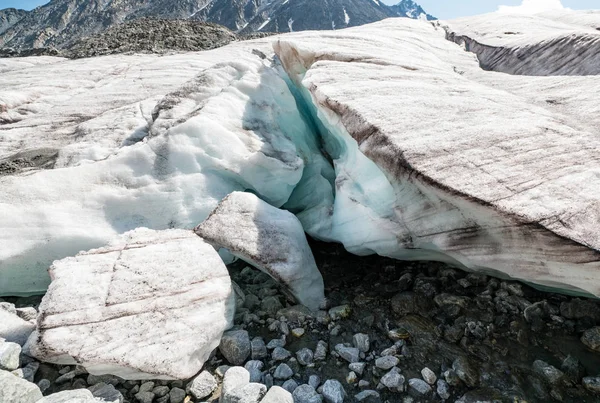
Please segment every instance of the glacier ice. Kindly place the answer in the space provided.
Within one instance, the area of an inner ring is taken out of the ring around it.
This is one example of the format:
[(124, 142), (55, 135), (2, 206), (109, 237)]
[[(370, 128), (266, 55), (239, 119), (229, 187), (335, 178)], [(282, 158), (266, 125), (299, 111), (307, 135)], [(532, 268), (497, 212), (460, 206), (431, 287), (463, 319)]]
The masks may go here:
[(187, 379), (199, 372), (212, 352), (219, 344), (223, 332), (232, 326), (235, 306), (231, 280), (225, 266), (214, 249), (190, 230), (172, 230), (156, 231), (139, 228), (119, 237), (103, 248), (86, 252), (55, 262), (50, 270), (53, 280), (40, 305), (36, 329), (27, 342), (27, 352), (42, 361), (68, 365), (75, 364), (82, 365), (94, 375), (111, 374), (127, 379)]
[[(285, 204), (299, 182), (319, 181), (320, 171), (305, 172), (306, 161), (323, 160), (314, 143), (312, 130), (302, 117), (285, 81), (267, 61), (235, 47), (231, 50), (220, 49), (206, 57), (210, 60), (232, 60), (206, 68), (189, 83), (165, 96), (157, 105), (143, 141), (119, 146), (101, 160), (81, 160), (83, 153), (76, 153), (80, 162), (55, 169), (16, 175), (0, 176), (3, 191), (0, 195), (0, 295), (41, 293), (50, 283), (46, 271), (51, 262), (105, 244), (116, 235), (142, 226), (155, 229), (192, 228), (204, 219), (220, 200), (233, 191), (253, 191), (277, 207)], [(111, 59), (113, 64), (134, 65), (139, 60), (122, 56)], [(51, 136), (45, 140), (56, 147), (59, 141)], [(32, 120), (49, 118), (48, 113), (42, 112)], [(297, 208), (302, 208), (302, 198), (296, 198)], [(121, 85), (121, 77), (117, 76), (115, 85)], [(66, 155), (73, 155), (70, 148)]]
[(300, 221), (290, 212), (278, 209), (263, 201), (253, 194), (244, 192), (233, 192), (224, 199), (202, 224), (195, 229), (196, 234), (215, 246), (225, 248), (236, 256), (255, 266), (276, 280), (303, 305), (316, 312), (325, 302), (323, 278), (317, 267)]
[[(0, 274), (0, 294), (42, 292), (49, 281), (44, 271), (52, 260), (103, 245), (116, 235), (143, 225), (154, 229), (191, 228), (203, 220), (225, 196), (235, 191), (251, 192), (270, 204), (296, 214), (309, 236), (342, 243), (352, 253), (363, 255), (374, 253), (401, 259), (432, 259), (584, 295), (600, 295), (599, 166), (598, 158), (600, 112), (596, 95), (600, 88), (599, 76), (517, 76), (482, 70), (478, 58), (446, 38), (446, 29), (441, 24), (392, 18), (365, 26), (332, 32), (302, 32), (234, 44), (213, 51), (173, 56), (112, 56), (98, 59), (101, 66), (115, 74), (86, 85), (77, 100), (88, 103), (88, 122), (75, 119), (76, 105), (66, 97), (78, 90), (67, 86), (65, 93), (53, 97), (51, 89), (36, 95), (22, 85), (27, 74), (37, 76), (49, 65), (55, 85), (60, 86), (60, 70), (88, 71), (77, 62), (49, 59), (19, 70), (12, 66), (24, 61), (2, 62), (0, 99), (12, 100), (5, 113), (14, 121), (3, 126), (0, 159), (13, 155), (20, 141), (31, 149), (39, 145), (60, 150), (55, 169), (25, 171), (0, 177)], [(598, 14), (568, 12), (563, 16), (489, 18), (489, 27), (476, 20), (448, 22), (460, 34), (471, 24), (482, 32), (534, 32), (519, 38), (524, 43), (540, 43), (539, 35), (561, 24), (589, 33), (598, 20)], [(169, 72), (164, 86), (153, 82), (174, 63), (187, 63), (187, 76), (178, 83)], [(131, 93), (109, 90), (134, 71), (137, 79)], [(97, 140), (114, 117), (115, 125), (128, 129), (107, 133), (109, 142)], [(28, 123), (44, 129), (40, 141), (26, 137)], [(41, 125), (56, 116), (55, 130)], [(103, 109), (115, 97), (115, 110)], [(51, 106), (60, 105), (58, 117)]]

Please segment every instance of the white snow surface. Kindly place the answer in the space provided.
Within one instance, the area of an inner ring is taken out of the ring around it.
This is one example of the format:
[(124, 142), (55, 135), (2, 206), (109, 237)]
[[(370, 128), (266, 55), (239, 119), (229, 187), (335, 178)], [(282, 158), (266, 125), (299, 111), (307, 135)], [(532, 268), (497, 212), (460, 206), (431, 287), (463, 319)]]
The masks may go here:
[(184, 230), (156, 231), (141, 228), (123, 235), (103, 248), (86, 252), (55, 262), (50, 271), (53, 280), (40, 306), (36, 331), (30, 337), (26, 346), (28, 353), (44, 362), (82, 365), (94, 375), (111, 374), (127, 379), (187, 379), (199, 372), (214, 349), (218, 346), (223, 332), (233, 324), (234, 302), (232, 284), (225, 266), (214, 248), (190, 231)]
[[(599, 75), (583, 75), (593, 59), (571, 49), (594, 49), (596, 13), (572, 11), (561, 16), (549, 13), (532, 16), (475, 17), (443, 23), (459, 36), (493, 39), (485, 46), (515, 48), (545, 44), (546, 38), (577, 31), (571, 47), (543, 46), (544, 65), (557, 66), (567, 56), (573, 68), (569, 75), (545, 76), (548, 72), (538, 71), (538, 77), (483, 71), (476, 56), (450, 40), (442, 24), (394, 18), (365, 26), (330, 32), (298, 32), (256, 41), (236, 43), (214, 51), (166, 56), (112, 56), (95, 60), (113, 74), (85, 95), (85, 108), (96, 108), (103, 117), (89, 134), (90, 140), (62, 133), (71, 121), (58, 119), (54, 129), (37, 136), (26, 126), (44, 127), (53, 119), (55, 98), (32, 97), (23, 77), (43, 75), (49, 64), (65, 91), (51, 90), (55, 97), (79, 93), (61, 78), (91, 68), (81, 61), (46, 60), (23, 69), (6, 67), (23, 60), (4, 61), (1, 92), (14, 105), (28, 105), (21, 121), (0, 126), (0, 135), (12, 137), (12, 147), (2, 150), (0, 159), (20, 149), (19, 142), (32, 149), (42, 145), (59, 149), (58, 169), (24, 172), (0, 177), (0, 294), (24, 294), (43, 291), (49, 281), (44, 271), (52, 260), (105, 244), (114, 236), (142, 225), (155, 229), (192, 228), (204, 220), (220, 201), (233, 191), (250, 191), (275, 207), (282, 207), (296, 214), (307, 233), (318, 239), (341, 242), (349, 251), (362, 255), (374, 253), (401, 259), (436, 259), (469, 269), (517, 279), (578, 294), (600, 296), (600, 156)], [(168, 77), (177, 61), (199, 66), (179, 88), (154, 89), (139, 97), (140, 87), (162, 84), (148, 82)], [(126, 115), (142, 125), (123, 130), (108, 146), (99, 139), (108, 121), (122, 127)], [(122, 76), (143, 60), (154, 75), (141, 76), (139, 84), (121, 87)], [(144, 99), (151, 113), (125, 113)], [(73, 116), (80, 107), (74, 103), (65, 104), (61, 116)], [(126, 108), (106, 114), (98, 105), (111, 103)], [(271, 43), (283, 66), (277, 65)], [(98, 153), (93, 150), (96, 141), (102, 144)], [(119, 73), (111, 65), (125, 66)], [(120, 104), (121, 97), (135, 101)]]
[(194, 230), (197, 234), (211, 244), (225, 248), (236, 256), (254, 265), (282, 284), (303, 305), (315, 311), (325, 302), (323, 278), (317, 267), (311, 250), (309, 246), (301, 223), (292, 213), (275, 208), (251, 193), (233, 192), (223, 200), (204, 222)]

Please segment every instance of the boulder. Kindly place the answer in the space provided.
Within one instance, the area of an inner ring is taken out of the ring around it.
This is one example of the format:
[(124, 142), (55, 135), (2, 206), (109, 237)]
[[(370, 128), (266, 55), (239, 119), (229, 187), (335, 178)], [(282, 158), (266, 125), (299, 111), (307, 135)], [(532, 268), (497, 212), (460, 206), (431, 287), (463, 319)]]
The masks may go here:
[(19, 317), (16, 313), (12, 313), (6, 310), (0, 309), (0, 338), (2, 338), (9, 342), (13, 342), (23, 346), (26, 342), (28, 338), (35, 328), (36, 325)]
[(187, 379), (198, 373), (211, 353), (218, 345), (224, 331), (232, 325), (234, 302), (230, 278), (224, 265), (214, 249), (190, 231), (180, 230), (155, 231), (141, 228), (125, 234), (107, 246), (55, 262), (49, 271), (53, 280), (40, 306), (37, 329), (31, 336), (27, 346), (32, 355), (42, 361), (60, 364), (81, 364), (93, 375), (111, 374), (126, 379)]
[(324, 301), (324, 283), (309, 246), (301, 223), (294, 215), (287, 211), (281, 210), (270, 205), (251, 193), (234, 192), (225, 198), (203, 223), (196, 227), (195, 232), (213, 245), (228, 249), (232, 254), (255, 266), (272, 277), (288, 290), (300, 303), (316, 311)]
[(36, 385), (18, 377), (4, 370), (0, 370), (0, 402), (5, 403), (36, 403), (42, 398), (42, 394), (40, 390)]

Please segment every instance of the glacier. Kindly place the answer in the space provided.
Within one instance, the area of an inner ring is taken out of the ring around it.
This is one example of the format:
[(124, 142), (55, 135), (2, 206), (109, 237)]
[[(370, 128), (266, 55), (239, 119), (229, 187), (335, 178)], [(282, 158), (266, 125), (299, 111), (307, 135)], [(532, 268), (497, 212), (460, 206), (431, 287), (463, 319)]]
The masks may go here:
[[(43, 293), (49, 282), (46, 270), (53, 260), (105, 245), (113, 237), (138, 227), (190, 229), (201, 223), (225, 196), (236, 191), (252, 192), (271, 205), (294, 212), (310, 237), (341, 244), (357, 255), (377, 254), (404, 260), (438, 260), (466, 269), (516, 279), (570, 293), (600, 296), (600, 173), (597, 92), (600, 88), (600, 77), (575, 71), (562, 77), (543, 72), (536, 77), (483, 70), (481, 59), (451, 37), (472, 38), (471, 26), (462, 21), (436, 22), (391, 19), (364, 26), (331, 32), (300, 32), (233, 44), (212, 51), (164, 56), (141, 55), (100, 57), (93, 68), (83, 62), (51, 58), (13, 59), (1, 63), (0, 118), (0, 163), (13, 161), (20, 150), (55, 149), (58, 155), (52, 170), (27, 167), (0, 177), (0, 295)], [(530, 24), (554, 26), (567, 23), (588, 34), (598, 16), (573, 12), (559, 20), (550, 13), (532, 20), (523, 16), (495, 18), (479, 31), (500, 32), (509, 25), (525, 32)], [(556, 52), (568, 53), (568, 47), (552, 47), (547, 62), (556, 64)], [(37, 94), (25, 86), (29, 76), (41, 83)], [(63, 83), (67, 70), (85, 85)], [(541, 39), (533, 33), (519, 40), (533, 44)], [(84, 82), (98, 73), (97, 82)], [(76, 115), (83, 104), (84, 118)], [(180, 75), (171, 66), (183, 66)]]

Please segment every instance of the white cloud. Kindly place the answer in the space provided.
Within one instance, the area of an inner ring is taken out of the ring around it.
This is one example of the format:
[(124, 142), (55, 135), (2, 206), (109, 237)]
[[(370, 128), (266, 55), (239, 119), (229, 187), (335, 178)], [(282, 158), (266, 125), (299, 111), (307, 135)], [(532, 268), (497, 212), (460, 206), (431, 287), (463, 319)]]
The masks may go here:
[(520, 6), (499, 6), (498, 12), (517, 14), (533, 14), (546, 11), (553, 10), (561, 10), (565, 9), (560, 0), (524, 0)]

